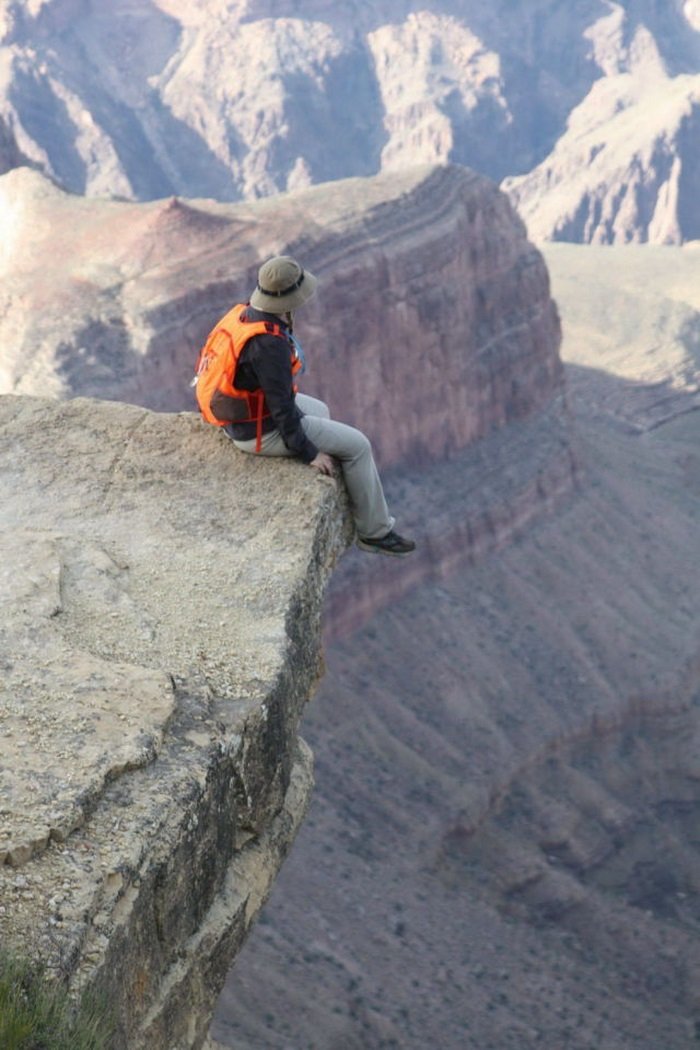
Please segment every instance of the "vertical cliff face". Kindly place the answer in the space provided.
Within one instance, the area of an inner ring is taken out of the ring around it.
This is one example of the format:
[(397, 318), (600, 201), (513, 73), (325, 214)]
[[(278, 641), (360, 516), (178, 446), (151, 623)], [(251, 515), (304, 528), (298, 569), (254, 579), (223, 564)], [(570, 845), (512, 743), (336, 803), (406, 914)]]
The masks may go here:
[[(487, 181), (460, 167), (435, 167), (405, 178), (384, 176), (376, 181), (377, 187), (396, 187), (390, 199), (361, 210), (364, 250), (333, 232), (310, 250), (310, 262), (324, 278), (318, 303), (308, 320), (309, 342), (324, 348), (309, 380), (331, 404), (338, 405), (353, 423), (371, 425), (383, 464), (443, 460), (505, 424), (537, 414), (563, 389), (558, 352), (560, 329), (544, 263), (503, 195)], [(356, 184), (358, 206), (365, 189)], [(326, 187), (323, 192), (336, 194), (336, 187)], [(339, 192), (354, 199), (341, 185)]]
[(320, 674), (319, 621), (324, 582), (349, 536), (341, 493), (297, 464), (249, 461), (193, 416), (156, 415), (133, 407), (79, 399), (64, 405), (39, 399), (0, 398), (0, 544), (2, 551), (3, 674), (0, 689), (3, 821), (0, 837), (0, 944), (41, 959), (78, 994), (88, 989), (105, 995), (116, 1024), (114, 1047), (192, 1048), (202, 1046), (217, 991), (273, 881), (306, 809), (312, 779), (310, 753), (298, 736), (299, 715)]

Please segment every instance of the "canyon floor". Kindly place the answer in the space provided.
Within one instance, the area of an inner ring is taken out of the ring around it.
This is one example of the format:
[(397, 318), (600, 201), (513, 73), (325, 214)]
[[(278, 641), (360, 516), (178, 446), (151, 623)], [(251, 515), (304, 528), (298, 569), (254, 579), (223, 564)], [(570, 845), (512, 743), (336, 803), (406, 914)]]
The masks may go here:
[[(554, 244), (545, 250), (564, 324), (564, 347), (579, 469), (577, 486), (550, 515), (527, 526), (506, 548), (451, 570), (443, 580), (420, 584), (327, 650), (327, 675), (305, 718), (304, 734), (316, 753), (316, 791), (309, 817), (221, 998), (211, 1035), (222, 1045), (244, 1050), (369, 1050), (388, 1047), (490, 1050), (687, 1050), (700, 1036), (700, 771), (698, 742), (700, 699), (700, 413), (697, 408), (697, 272), (700, 254), (693, 249), (593, 249)], [(402, 478), (387, 480), (400, 506)]]

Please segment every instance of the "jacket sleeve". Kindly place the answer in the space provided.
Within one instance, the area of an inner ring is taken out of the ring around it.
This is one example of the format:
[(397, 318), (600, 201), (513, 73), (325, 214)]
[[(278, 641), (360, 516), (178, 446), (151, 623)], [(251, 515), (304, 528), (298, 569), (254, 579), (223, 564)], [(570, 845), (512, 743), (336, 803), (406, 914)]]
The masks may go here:
[(256, 375), (258, 383), (264, 394), (267, 406), (287, 448), (308, 464), (317, 456), (319, 450), (306, 436), (301, 425), (303, 415), (295, 403), (289, 345), (285, 340), (275, 336), (262, 335), (253, 338), (244, 352), (246, 360)]

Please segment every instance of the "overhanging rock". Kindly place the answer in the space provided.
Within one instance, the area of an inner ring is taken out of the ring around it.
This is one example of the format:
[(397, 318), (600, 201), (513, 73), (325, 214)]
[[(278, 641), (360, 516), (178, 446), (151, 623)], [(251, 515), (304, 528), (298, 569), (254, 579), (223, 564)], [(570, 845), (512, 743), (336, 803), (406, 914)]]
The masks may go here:
[(105, 993), (117, 1019), (116, 1047), (192, 1048), (202, 1046), (219, 986), (277, 872), (305, 810), (312, 779), (309, 751), (297, 735), (300, 714), (320, 673), (320, 611), (326, 578), (352, 533), (343, 490), (296, 461), (257, 460), (237, 453), (225, 438), (191, 414), (165, 415), (121, 404), (81, 399), (60, 403), (31, 398), (0, 398), (0, 666), (0, 811), (0, 943), (40, 956), (78, 991), (88, 987)]

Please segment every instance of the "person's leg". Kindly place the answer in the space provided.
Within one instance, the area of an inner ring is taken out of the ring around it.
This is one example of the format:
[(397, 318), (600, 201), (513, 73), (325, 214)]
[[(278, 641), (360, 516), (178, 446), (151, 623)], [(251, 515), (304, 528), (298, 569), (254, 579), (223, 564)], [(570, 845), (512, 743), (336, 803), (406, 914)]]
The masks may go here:
[[(371, 544), (364, 549), (373, 550), (379, 549), (370, 543), (387, 536), (387, 543), (381, 548), (384, 553), (404, 553), (415, 547), (393, 532), (395, 519), (389, 514), (381, 482), (374, 459), (370, 442), (362, 432), (350, 426), (331, 420), (329, 410), (325, 403), (308, 395), (296, 394), (297, 402), (304, 415), (302, 425), (307, 435), (317, 448), (339, 460), (351, 500), (360, 547), (364, 539)], [(263, 435), (260, 454), (270, 456), (291, 456), (278, 430), (274, 430)], [(233, 441), (242, 452), (255, 453), (256, 439), (246, 441)], [(401, 546), (396, 550), (395, 542)]]
[[(286, 446), (278, 430), (272, 430), (262, 435), (261, 446), (258, 454), (269, 456), (292, 456), (293, 454)], [(330, 419), (330, 412), (327, 406), (323, 401), (304, 394), (296, 394), (295, 398), (298, 405), (305, 416), (314, 416), (326, 419)], [(239, 450), (248, 453), (256, 453), (257, 438), (241, 441), (234, 438), (226, 426), (224, 430), (227, 435), (234, 443)]]
[(374, 539), (384, 536), (393, 528), (394, 518), (389, 514), (380, 478), (374, 459), (370, 442), (363, 433), (352, 427), (327, 418), (308, 414), (302, 419), (302, 426), (306, 434), (319, 450), (327, 453), (339, 460), (353, 507), (356, 527), (360, 537)]
[(297, 393), (295, 396), (295, 400), (298, 406), (304, 415), (308, 415), (328, 419), (330, 418), (330, 411), (327, 405), (321, 400), (305, 394)]

